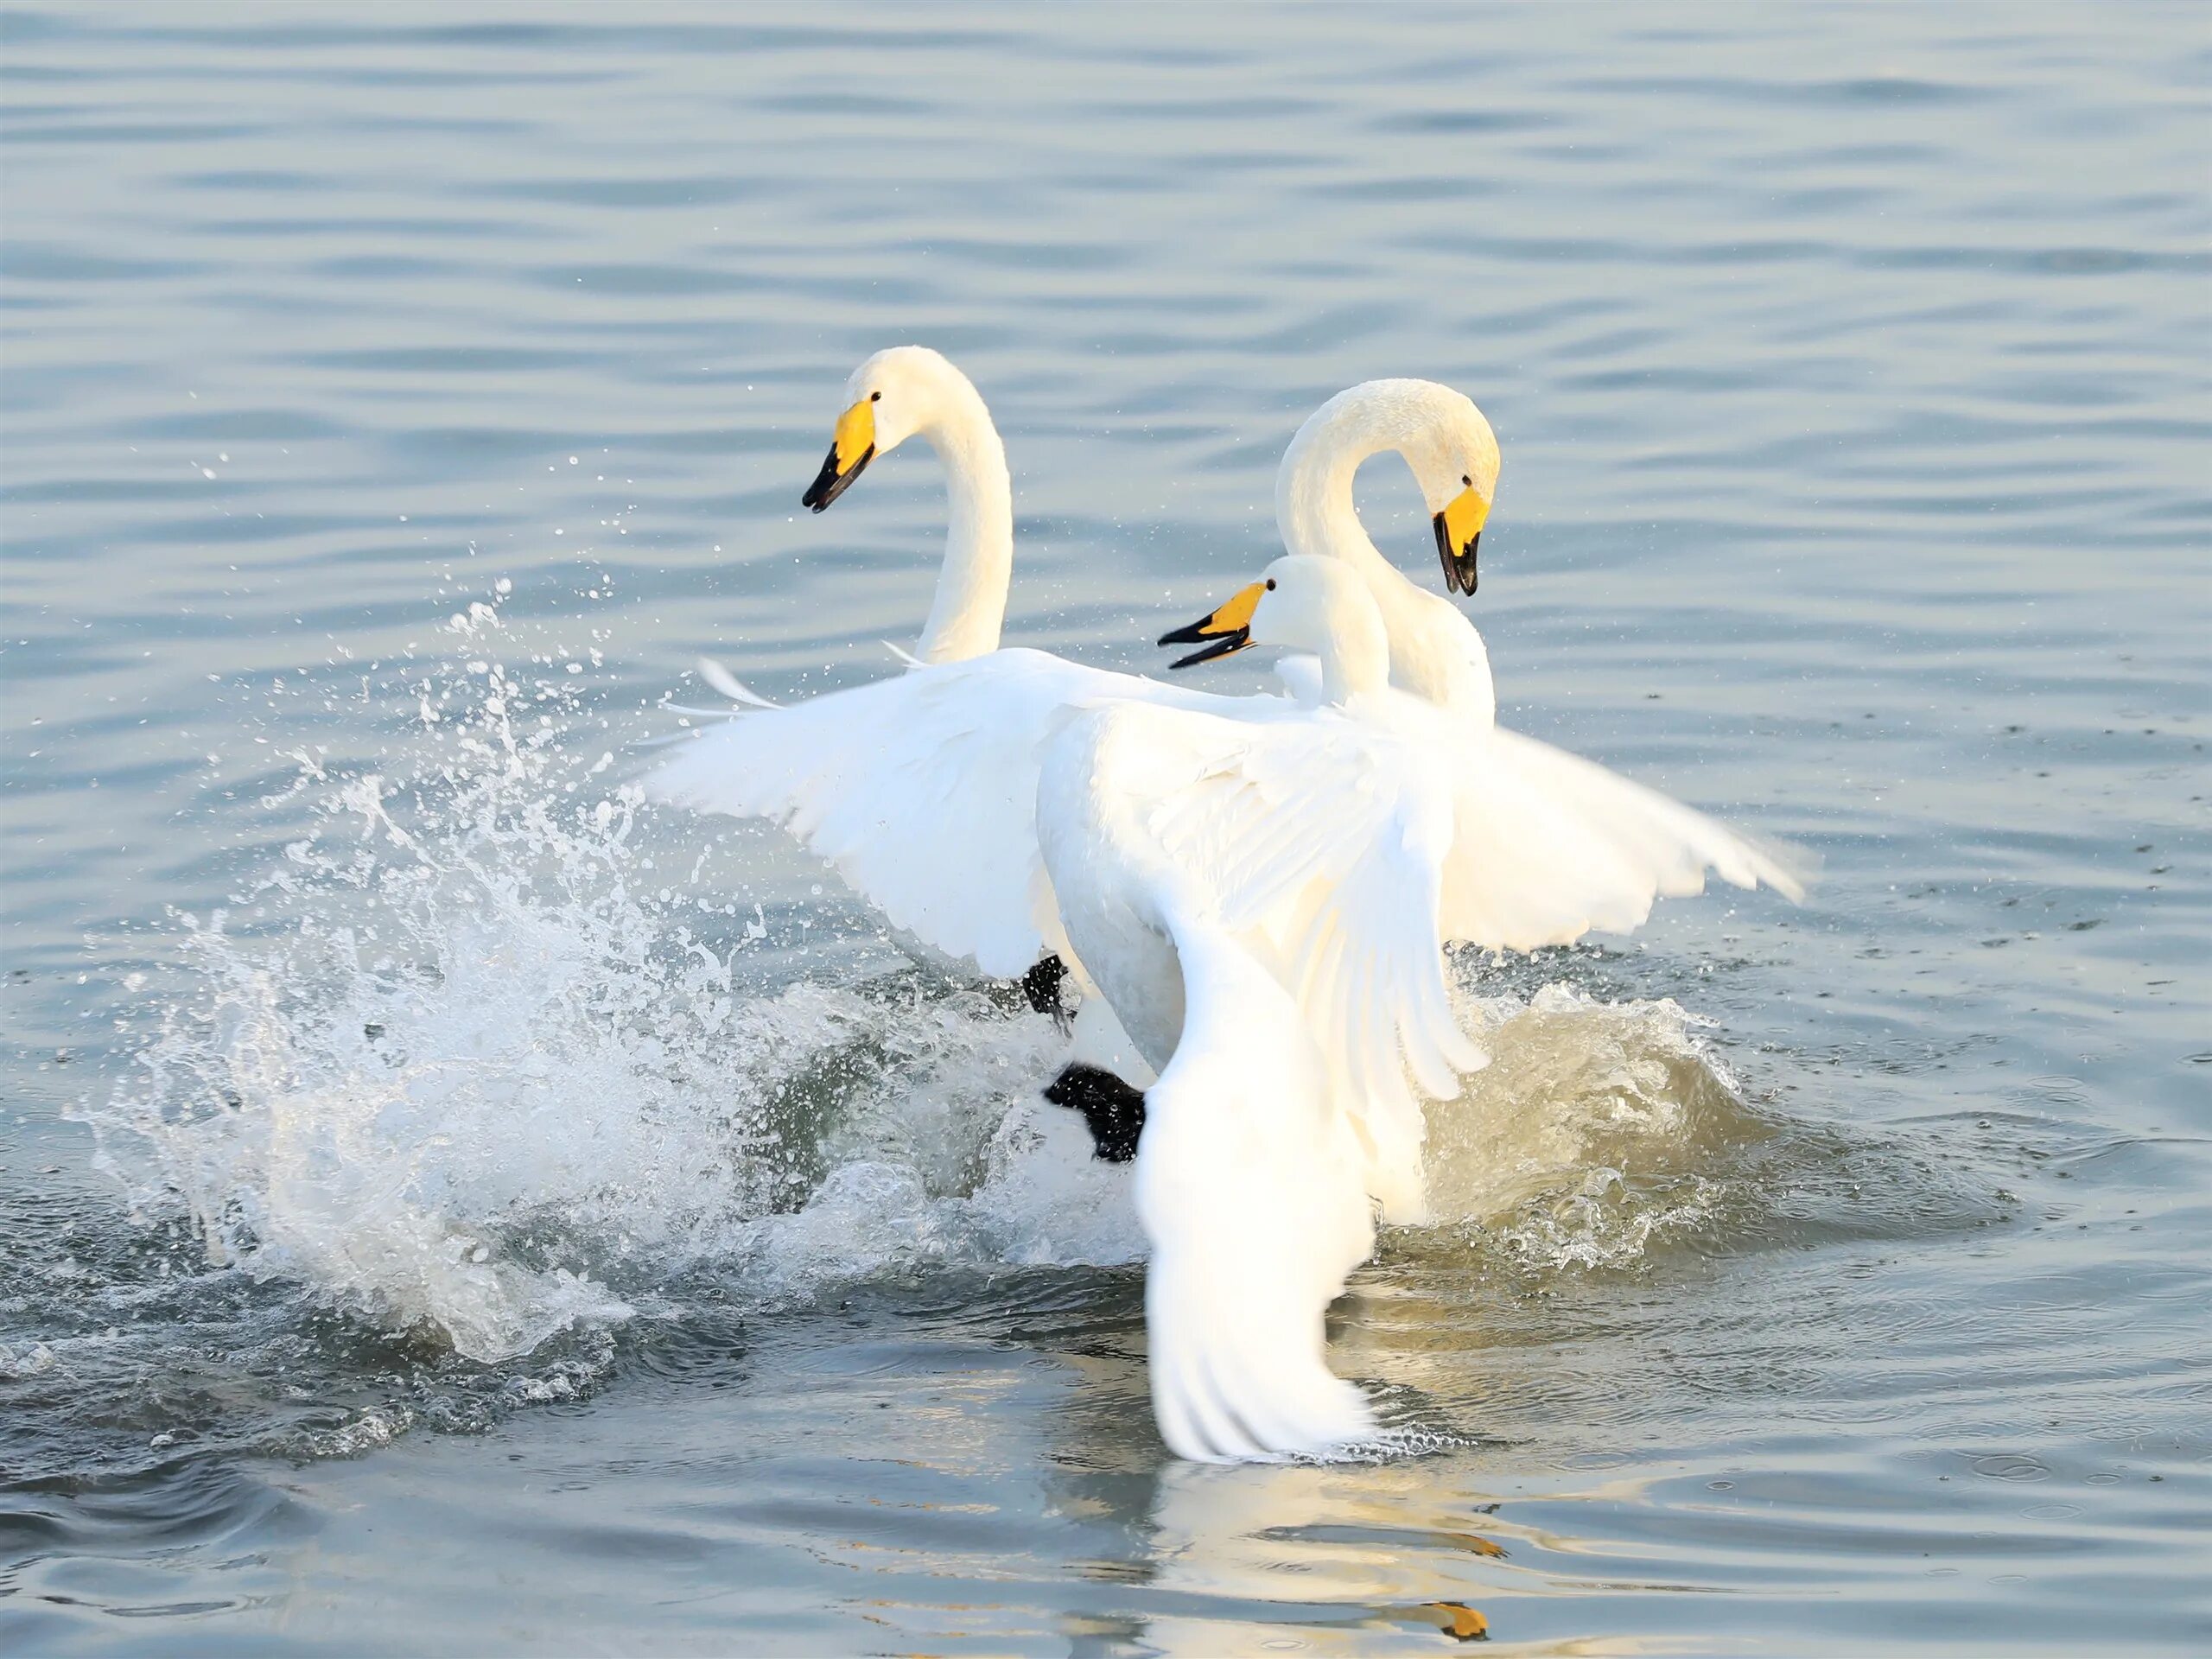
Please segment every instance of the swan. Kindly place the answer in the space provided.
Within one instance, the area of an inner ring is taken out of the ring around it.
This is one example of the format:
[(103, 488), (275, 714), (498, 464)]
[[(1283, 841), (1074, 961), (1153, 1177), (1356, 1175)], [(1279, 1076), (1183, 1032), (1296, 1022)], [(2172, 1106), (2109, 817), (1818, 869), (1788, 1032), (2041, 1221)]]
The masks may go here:
[[(970, 379), (940, 353), (909, 344), (870, 355), (851, 375), (824, 461), (802, 496), (802, 505), (818, 515), (836, 501), (874, 460), (916, 436), (934, 448), (946, 474), (949, 506), (945, 550), (931, 605), (912, 659), (916, 665), (934, 666), (987, 658), (999, 650), (1011, 578), (1014, 532), (1011, 482), (1004, 445), (983, 398)], [(1121, 1079), (1128, 1072), (1148, 1083), (1102, 1001), (1077, 1011), (1071, 1062), (1045, 1091), (1049, 1100), (1080, 1109), (1091, 1128), (1100, 1155), (1118, 1162), (1131, 1155), (1135, 1141), (1128, 1125), (1141, 1113), (1141, 1096)], [(903, 888), (888, 902), (854, 870), (827, 854), (850, 881), (928, 948), (953, 957), (973, 957), (987, 975), (1018, 978), (1033, 1008), (1064, 1019), (1065, 961), (1051, 944), (1052, 929), (1039, 925), (1038, 947), (1018, 969), (988, 944), (964, 944), (957, 930), (943, 925), (949, 906), (908, 904)], [(1018, 696), (1025, 674), (1049, 673), (1041, 662), (1011, 663), (1005, 690)], [(804, 741), (804, 730), (766, 731), (762, 722), (752, 734), (772, 743), (782, 736)], [(797, 834), (796, 803), (785, 797), (781, 815), (772, 802), (766, 816), (785, 816)], [(1026, 776), (1014, 786), (1016, 799), (1028, 792)], [(1019, 742), (1019, 724), (1007, 734)]]
[(1321, 1452), (1375, 1435), (1375, 1418), (1360, 1392), (1325, 1362), (1325, 1313), (1375, 1241), (1365, 1133), (1344, 1069), (1415, 1074), (1425, 1093), (1446, 1096), (1484, 1058), (1452, 1015), (1440, 925), (1455, 807), (1453, 748), (1433, 743), (1442, 712), (1389, 686), (1390, 644), (1378, 608), (1357, 573), (1340, 562), (1291, 555), (1180, 637), (1205, 642), (1187, 663), (1267, 643), (1314, 654), (1321, 699), (1290, 719), (1262, 724), (1126, 700), (1069, 711), (1041, 763), (1036, 813), (1042, 855), (1069, 938), (1140, 1052), (1157, 1070), (1136, 1154), (1135, 1201), (1152, 1248), (1146, 1287), (1150, 1392), (1161, 1437), (1179, 1457), (1215, 1463)]
[(1011, 577), (1014, 534), (1011, 484), (1004, 446), (982, 397), (969, 378), (938, 352), (919, 346), (901, 346), (875, 353), (856, 369), (847, 384), (847, 406), (836, 421), (829, 452), (817, 475), (802, 495), (802, 505), (819, 515), (842, 495), (874, 461), (917, 435), (934, 448), (945, 468), (950, 508), (945, 552), (931, 611), (915, 653), (924, 664), (955, 662), (987, 655), (999, 646)]
[(1040, 765), (1034, 822), (1066, 938), (1157, 1079), (1148, 1090), (1135, 1160), (1138, 1212), (1154, 1248), (1146, 1287), (1152, 1400), (1164, 1440), (1181, 1457), (1224, 1461), (1325, 1451), (1374, 1432), (1365, 1400), (1326, 1366), (1323, 1315), (1374, 1240), (1370, 1195), (1418, 1207), (1421, 1097), (1446, 1098), (1488, 1058), (1453, 1016), (1443, 950), (1448, 938), (1522, 949), (1640, 923), (1658, 892), (1690, 890), (1710, 862), (1730, 880), (1802, 891), (1783, 863), (1684, 807), (1536, 741), (1497, 728), (1470, 732), (1452, 710), (1392, 686), (1393, 641), (1364, 576), (1344, 561), (1289, 554), (1205, 618), (1161, 639), (1200, 646), (1174, 665), (1187, 668), (1265, 644), (1314, 654), (1320, 701), (1267, 723), (1124, 698), (1070, 709), (1056, 724)]
[[(1291, 554), (1216, 611), (1159, 641), (1201, 647), (1170, 665), (1186, 670), (1267, 641), (1252, 629), (1281, 582), (1298, 574), (1298, 620), (1274, 623), (1276, 638), (1294, 629), (1331, 634), (1337, 659), (1320, 658), (1321, 700), (1422, 756), (1451, 799), (1447, 814), (1422, 819), (1418, 842), (1436, 853), (1435, 923), (1440, 939), (1517, 952), (1573, 943), (1592, 931), (1627, 934), (1644, 923), (1657, 897), (1700, 893), (1708, 868), (1738, 887), (1768, 887), (1801, 902), (1810, 861), (1795, 849), (1762, 845), (1600, 766), (1502, 727), (1470, 725), (1459, 710), (1392, 686), (1396, 640), (1383, 625), (1367, 577), (1346, 562)], [(1294, 988), (1320, 1037), (1332, 1093), (1352, 1114), (1368, 1187), (1390, 1221), (1410, 1224), (1426, 1219), (1423, 1094), (1441, 1099), (1457, 1091), (1453, 1072), (1474, 1069), (1444, 1038), (1408, 1046), (1403, 1059), (1378, 1035), (1412, 1018), (1440, 1033), (1444, 1023), (1419, 1011), (1423, 980), (1372, 976), (1340, 941), (1312, 946)], [(1313, 855), (1358, 818), (1370, 783), (1331, 776), (1318, 746), (1308, 757), (1282, 761), (1271, 789), (1247, 799), (1249, 811), (1271, 810), (1268, 844)], [(1249, 737), (1252, 746), (1319, 743), (1314, 725), (1290, 717)], [(1163, 708), (1128, 717), (1172, 751), (1176, 720), (1189, 728), (1192, 715)], [(1348, 887), (1331, 904), (1403, 904), (1403, 895), (1363, 894)], [(1157, 1067), (1159, 1058), (1108, 991), (1139, 1053)], [(1132, 789), (1125, 767), (1100, 788)], [(1039, 797), (1039, 836), (1050, 831)], [(1073, 902), (1059, 894), (1064, 918)]]
[(1456, 810), (1452, 746), (1434, 743), (1446, 715), (1389, 685), (1389, 645), (1378, 610), (1357, 574), (1338, 561), (1291, 555), (1191, 630), (1207, 660), (1253, 644), (1278, 644), (1316, 657), (1321, 700), (1268, 723), (1123, 699), (1067, 710), (1040, 762), (1036, 814), (1040, 850), (1069, 941), (1142, 1058), (1156, 1070), (1137, 1147), (1135, 1198), (1152, 1249), (1145, 1289), (1152, 1401), (1162, 1437), (1179, 1457), (1216, 1462), (1318, 1452), (1375, 1434), (1366, 1401), (1325, 1363), (1325, 1311), (1373, 1247), (1376, 1151), (1411, 1100), (1407, 1075), (1423, 1095), (1447, 1098), (1486, 1058), (1452, 1015), (1440, 923)]

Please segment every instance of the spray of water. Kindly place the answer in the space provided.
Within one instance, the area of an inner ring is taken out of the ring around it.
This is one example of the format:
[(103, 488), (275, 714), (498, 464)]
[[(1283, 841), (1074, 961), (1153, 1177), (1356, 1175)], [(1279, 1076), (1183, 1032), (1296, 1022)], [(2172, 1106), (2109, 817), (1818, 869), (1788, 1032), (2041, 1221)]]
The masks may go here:
[(1504, 1246), (1526, 1267), (1540, 1269), (1624, 1267), (1641, 1260), (1655, 1239), (1694, 1230), (1712, 1218), (1725, 1186), (1712, 1173), (1770, 1128), (1745, 1105), (1736, 1081), (1698, 1033), (1704, 1022), (1670, 1000), (1606, 1003), (1569, 984), (1553, 982), (1528, 998), (1475, 995), (1462, 1005), (1469, 1026), (1483, 1032), (1494, 1063), (1468, 1080), (1462, 1097), (1430, 1114), (1431, 1205), (1440, 1222)]
[[(1035, 1101), (1061, 1043), (1050, 1021), (912, 975), (847, 988), (801, 982), (756, 995), (739, 988), (742, 955), (772, 950), (758, 903), (661, 881), (632, 788), (596, 785), (612, 769), (574, 746), (575, 688), (477, 658), (416, 688), (420, 750), (410, 774), (335, 775), (303, 760), (312, 822), (251, 897), (266, 923), (238, 933), (226, 915), (180, 918), (195, 991), (165, 1013), (132, 1077), (92, 1120), (142, 1220), (188, 1214), (210, 1264), (300, 1282), (393, 1327), (426, 1327), (466, 1357), (489, 1362), (524, 1352), (580, 1321), (620, 1321), (665, 1283), (708, 1262), (738, 1270), (760, 1301), (806, 1296), (839, 1280), (928, 1262), (1128, 1261), (1141, 1248), (1114, 1173), (1084, 1157), (1080, 1126)], [(451, 626), (470, 645), (498, 641), (498, 613), (481, 605)]]

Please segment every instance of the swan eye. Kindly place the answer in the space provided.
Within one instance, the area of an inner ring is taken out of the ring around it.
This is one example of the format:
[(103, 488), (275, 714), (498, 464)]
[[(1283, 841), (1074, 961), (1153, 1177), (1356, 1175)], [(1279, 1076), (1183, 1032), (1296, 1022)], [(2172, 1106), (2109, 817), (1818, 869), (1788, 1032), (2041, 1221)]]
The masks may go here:
[(1464, 486), (1471, 487), (1471, 478), (1468, 475), (1463, 475), (1462, 482)]
[(1266, 581), (1265, 585), (1266, 591), (1274, 591), (1276, 588), (1276, 581), (1271, 578)]
[(870, 403), (880, 402), (881, 395), (880, 391), (871, 391), (870, 397)]

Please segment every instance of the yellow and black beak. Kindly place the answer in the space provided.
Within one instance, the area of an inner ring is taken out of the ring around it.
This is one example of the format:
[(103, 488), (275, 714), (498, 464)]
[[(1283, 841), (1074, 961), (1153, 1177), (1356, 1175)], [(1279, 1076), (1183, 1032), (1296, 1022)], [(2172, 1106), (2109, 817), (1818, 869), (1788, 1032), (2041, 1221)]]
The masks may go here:
[(1491, 504), (1471, 485), (1433, 517), (1433, 523), (1447, 590), (1470, 595), (1477, 591), (1478, 577), (1477, 550)]
[(817, 477), (803, 494), (801, 504), (819, 514), (836, 500), (864, 470), (875, 454), (875, 426), (873, 397), (856, 402), (840, 416), (836, 427), (831, 447)]
[(1250, 645), (1249, 623), (1268, 584), (1255, 582), (1241, 590), (1228, 601), (1199, 621), (1162, 635), (1158, 642), (1160, 645), (1205, 642), (1205, 647), (1169, 664), (1172, 669), (1182, 669), (1232, 654)]

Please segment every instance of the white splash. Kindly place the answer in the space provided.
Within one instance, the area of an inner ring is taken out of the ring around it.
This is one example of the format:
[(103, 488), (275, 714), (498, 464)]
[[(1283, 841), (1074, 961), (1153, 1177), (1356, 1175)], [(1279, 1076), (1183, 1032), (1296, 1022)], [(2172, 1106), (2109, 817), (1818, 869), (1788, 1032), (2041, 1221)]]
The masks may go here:
[[(396, 1327), (427, 1327), (479, 1361), (523, 1354), (571, 1324), (628, 1318), (637, 1297), (703, 1263), (735, 1271), (763, 1300), (804, 1297), (851, 1278), (928, 1262), (1128, 1262), (1142, 1249), (1121, 1174), (1090, 1160), (1079, 1122), (1036, 1102), (1065, 1044), (1046, 1019), (1010, 1014), (978, 993), (800, 984), (750, 997), (736, 988), (738, 957), (766, 935), (749, 897), (715, 906), (740, 919), (710, 939), (688, 886), (659, 887), (634, 790), (588, 788), (597, 772), (563, 747), (574, 683), (532, 685), (481, 658), (413, 690), (429, 750), (412, 785), (302, 764), (316, 821), (259, 892), (251, 937), (224, 916), (181, 922), (197, 992), (167, 1014), (137, 1076), (92, 1122), (141, 1213), (188, 1212), (213, 1264), (299, 1281)], [(499, 626), (481, 605), (450, 625), (475, 639)]]
[(1654, 1237), (1707, 1220), (1720, 1185), (1700, 1172), (1766, 1130), (1742, 1103), (1735, 1081), (1697, 1033), (1708, 1024), (1670, 1000), (1603, 1002), (1566, 983), (1550, 983), (1523, 1003), (1509, 997), (1466, 997), (1459, 1006), (1494, 1055), (1491, 1066), (1470, 1077), (1461, 1098), (1431, 1108), (1429, 1165), (1432, 1211), (1439, 1224), (1471, 1225), (1489, 1231), (1531, 1266), (1620, 1267), (1639, 1259)]

